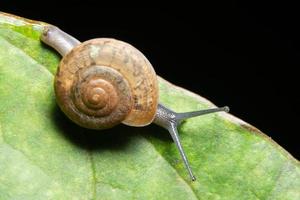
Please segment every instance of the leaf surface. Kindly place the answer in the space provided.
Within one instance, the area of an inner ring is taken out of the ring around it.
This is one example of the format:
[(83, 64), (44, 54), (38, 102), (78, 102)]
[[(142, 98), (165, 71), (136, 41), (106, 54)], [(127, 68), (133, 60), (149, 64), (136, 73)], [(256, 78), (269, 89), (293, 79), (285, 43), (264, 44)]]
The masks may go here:
[[(93, 131), (81, 128), (68, 120), (56, 105), (53, 87), (53, 80), (60, 57), (56, 52), (40, 42), (39, 38), (45, 23), (28, 20), (0, 12), (0, 199), (79, 199), (206, 199), (291, 199), (296, 200), (300, 199), (300, 163), (281, 147), (254, 127), (228, 114), (222, 113), (208, 115), (187, 120), (179, 128), (182, 142), (198, 181), (191, 182), (173, 142), (167, 131), (154, 125), (141, 128), (136, 128), (120, 125), (112, 129), (103, 131)], [(160, 78), (160, 102), (177, 111), (191, 111), (215, 106), (201, 97), (171, 84)]]

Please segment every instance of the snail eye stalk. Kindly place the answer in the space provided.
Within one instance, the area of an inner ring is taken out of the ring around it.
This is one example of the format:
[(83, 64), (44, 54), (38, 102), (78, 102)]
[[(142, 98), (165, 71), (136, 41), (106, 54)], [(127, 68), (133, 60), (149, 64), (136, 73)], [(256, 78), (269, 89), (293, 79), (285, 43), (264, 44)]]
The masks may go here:
[(192, 181), (193, 181), (197, 180), (193, 173), (188, 160), (186, 156), (180, 141), (177, 128), (184, 119), (186, 119), (203, 115), (222, 111), (229, 112), (229, 107), (225, 106), (226, 107), (208, 109), (204, 110), (195, 111), (182, 113), (177, 113), (171, 110), (160, 104), (159, 103), (156, 116), (154, 120), (154, 123), (168, 130), (171, 135), (172, 139), (173, 139), (180, 154), (187, 170)]

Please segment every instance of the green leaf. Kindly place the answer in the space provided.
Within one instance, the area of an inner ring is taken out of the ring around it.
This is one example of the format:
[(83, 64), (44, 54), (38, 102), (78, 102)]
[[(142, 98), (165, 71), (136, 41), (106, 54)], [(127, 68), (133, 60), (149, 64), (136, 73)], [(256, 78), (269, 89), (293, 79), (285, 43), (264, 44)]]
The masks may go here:
[[(53, 87), (53, 79), (60, 56), (38, 40), (44, 23), (27, 20), (0, 12), (0, 199), (31, 199), (157, 199), (271, 199), (300, 199), (300, 171), (299, 162), (272, 140), (252, 126), (228, 114), (222, 113), (208, 115), (187, 120), (179, 129), (182, 142), (197, 178), (196, 182), (191, 182), (178, 153), (167, 131), (154, 125), (141, 128), (134, 128), (121, 125), (109, 130), (101, 131), (93, 131), (81, 128), (68, 120), (56, 105)], [(199, 96), (170, 84), (160, 78), (160, 102), (177, 111), (189, 111), (213, 106), (213, 104)]]

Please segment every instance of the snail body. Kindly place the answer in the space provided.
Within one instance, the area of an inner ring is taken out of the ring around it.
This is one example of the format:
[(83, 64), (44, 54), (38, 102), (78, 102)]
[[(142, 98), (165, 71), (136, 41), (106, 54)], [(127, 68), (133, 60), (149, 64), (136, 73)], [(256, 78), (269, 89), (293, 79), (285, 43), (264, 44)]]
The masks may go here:
[(108, 38), (102, 38), (94, 39), (81, 43), (78, 40), (54, 26), (46, 26), (41, 36), (41, 40), (58, 51), (63, 57), (59, 65), (55, 78), (54, 85), (57, 103), (61, 109), (68, 117), (71, 120), (80, 126), (92, 129), (107, 129), (121, 123), (131, 126), (145, 126), (154, 123), (168, 130), (177, 147), (192, 180), (196, 180), (193, 174), (188, 161), (181, 145), (177, 130), (177, 126), (185, 119), (219, 111), (229, 111), (228, 107), (216, 108), (191, 112), (181, 113), (177, 113), (167, 108), (158, 102), (158, 83), (156, 74), (152, 66), (145, 56), (136, 48), (125, 42)]

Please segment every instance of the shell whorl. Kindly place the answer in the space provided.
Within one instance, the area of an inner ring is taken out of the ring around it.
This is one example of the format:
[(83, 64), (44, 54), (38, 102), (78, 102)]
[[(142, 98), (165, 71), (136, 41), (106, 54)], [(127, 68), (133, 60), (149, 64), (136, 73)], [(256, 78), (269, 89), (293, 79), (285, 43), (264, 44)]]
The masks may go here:
[(153, 120), (156, 112), (158, 101), (158, 88), (156, 75), (152, 66), (142, 53), (132, 46), (127, 43), (112, 39), (100, 38), (87, 41), (77, 46), (64, 56), (60, 64), (55, 80), (55, 90), (58, 104), (71, 120), (83, 127), (95, 129), (103, 129), (112, 127), (122, 122), (123, 123), (132, 126), (144, 126), (150, 124)]

